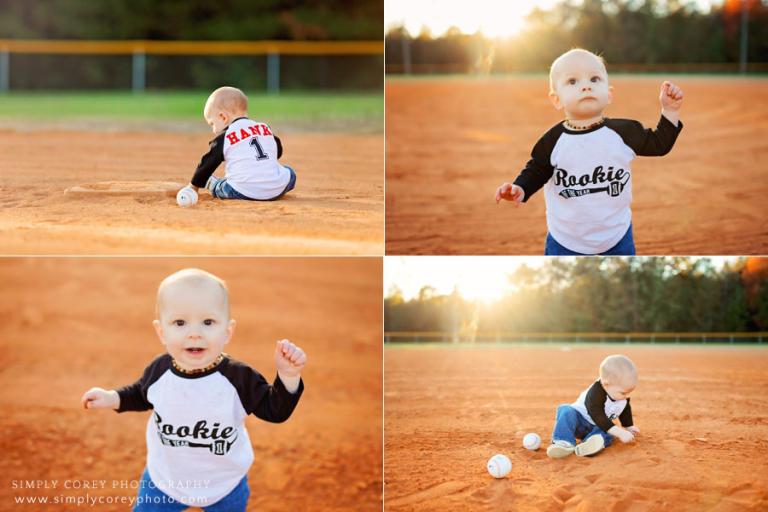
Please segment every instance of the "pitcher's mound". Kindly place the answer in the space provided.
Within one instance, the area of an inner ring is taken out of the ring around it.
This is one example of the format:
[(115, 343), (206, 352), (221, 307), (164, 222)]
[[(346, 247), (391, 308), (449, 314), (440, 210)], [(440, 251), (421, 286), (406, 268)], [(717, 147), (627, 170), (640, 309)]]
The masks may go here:
[(107, 181), (80, 185), (69, 188), (65, 190), (65, 197), (72, 198), (83, 198), (97, 196), (135, 196), (174, 197), (179, 189), (183, 187), (181, 183), (162, 181)]

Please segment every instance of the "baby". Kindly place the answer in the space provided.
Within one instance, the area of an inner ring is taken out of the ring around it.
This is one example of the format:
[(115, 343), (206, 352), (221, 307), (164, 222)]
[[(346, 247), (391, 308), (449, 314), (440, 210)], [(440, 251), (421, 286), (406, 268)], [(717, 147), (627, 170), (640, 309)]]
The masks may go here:
[[(283, 148), (280, 140), (267, 124), (248, 119), (247, 98), (243, 92), (233, 87), (220, 87), (210, 95), (204, 107), (204, 118), (217, 136), (209, 143), (209, 150), (202, 158), (188, 187), (196, 191), (201, 187), (207, 188), (216, 199), (276, 200), (295, 188), (296, 174), (291, 167), (281, 165), (277, 160), (282, 156)], [(225, 178), (217, 178), (212, 175), (222, 161), (226, 161)]]
[(538, 190), (544, 186), (548, 232), (545, 247), (545, 255), (635, 255), (631, 218), (632, 185), (630, 163), (637, 156), (659, 156), (667, 154), (673, 146), (682, 127), (679, 116), (683, 95), (679, 87), (665, 81), (660, 88), (661, 117), (655, 130), (646, 129), (637, 121), (625, 119), (610, 119), (603, 116), (604, 109), (612, 102), (613, 87), (609, 86), (606, 68), (601, 58), (583, 49), (573, 49), (553, 61), (550, 72), (550, 99), (557, 110), (564, 110), (565, 120), (552, 128), (535, 144), (529, 161), (513, 183), (504, 183), (496, 191), (496, 203), (503, 199), (514, 202), (515, 206), (527, 201)]
[[(560, 405), (557, 410), (551, 445), (547, 448), (547, 455), (552, 458), (562, 458), (574, 453), (579, 456), (588, 456), (595, 455), (611, 444), (612, 438), (617, 437), (624, 443), (632, 442), (640, 431), (633, 423), (629, 396), (638, 383), (637, 369), (630, 359), (622, 355), (612, 355), (605, 358), (600, 366), (599, 372), (600, 378), (587, 389), (583, 391), (575, 402), (569, 405)], [(614, 424), (615, 417), (619, 420), (621, 426)], [(576, 445), (576, 438), (582, 439), (580, 443)]]
[[(305, 353), (288, 340), (278, 340), (274, 354), (278, 375), (271, 386), (256, 370), (222, 352), (232, 336), (236, 321), (230, 318), (228, 291), (224, 281), (199, 269), (185, 269), (171, 275), (160, 283), (157, 296), (155, 331), (168, 352), (154, 359), (136, 383), (114, 390), (92, 388), (83, 395), (82, 402), (86, 409), (105, 408), (120, 412), (154, 410), (146, 428), (147, 460), (134, 511), (161, 510), (182, 510), (191, 505), (209, 510), (245, 511), (249, 493), (246, 476), (254, 458), (254, 454), (244, 422), (249, 413), (269, 422), (283, 422), (290, 417), (303, 391), (301, 372), (307, 360)], [(194, 482), (183, 486), (178, 482)]]

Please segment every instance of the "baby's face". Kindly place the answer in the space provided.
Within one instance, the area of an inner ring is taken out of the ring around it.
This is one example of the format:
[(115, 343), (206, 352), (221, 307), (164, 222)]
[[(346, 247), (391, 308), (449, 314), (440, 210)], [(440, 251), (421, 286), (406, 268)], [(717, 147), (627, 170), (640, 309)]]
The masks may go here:
[(156, 331), (167, 351), (182, 368), (189, 370), (203, 368), (215, 361), (231, 338), (234, 328), (235, 322), (229, 318), (224, 292), (216, 283), (194, 283), (180, 282), (169, 285), (164, 291), (159, 310), (159, 319), (154, 321)]
[(595, 56), (587, 54), (571, 54), (559, 63), (553, 73), (553, 90), (550, 94), (550, 98), (557, 110), (564, 109), (567, 119), (588, 119), (600, 116), (605, 108), (612, 100), (612, 89), (609, 85), (607, 74), (603, 65)]
[(609, 382), (604, 382), (603, 384), (606, 391), (611, 398), (615, 400), (622, 400), (628, 398), (630, 394), (634, 391), (636, 384), (632, 383), (618, 383), (614, 384)]

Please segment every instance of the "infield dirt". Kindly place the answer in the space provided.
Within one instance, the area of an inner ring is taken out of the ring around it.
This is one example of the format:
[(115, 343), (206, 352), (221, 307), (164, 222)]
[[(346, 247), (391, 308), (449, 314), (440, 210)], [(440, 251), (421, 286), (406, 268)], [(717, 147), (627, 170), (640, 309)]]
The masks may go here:
[[(468, 510), (563, 511), (755, 511), (768, 509), (768, 405), (764, 398), (768, 385), (766, 348), (615, 346), (473, 348), (449, 347), (385, 348), (385, 511), (464, 511)], [(601, 360), (611, 353), (623, 353), (633, 359), (639, 369), (639, 383), (631, 398), (633, 417), (641, 432), (634, 444), (616, 442), (595, 457), (552, 460), (546, 454), (558, 404), (571, 403), (595, 380)], [(509, 476), (495, 481), (486, 471), (485, 461), (498, 452), (510, 457), (514, 466)], [(533, 452), (522, 448), (522, 437), (530, 431), (541, 435), (543, 448)]]
[[(381, 510), (382, 434), (381, 259), (325, 258), (258, 259), (92, 258), (2, 258), (0, 266), (3, 287), (0, 296), (0, 427), (3, 433), (1, 445), (5, 484), (0, 489), (0, 508), (8, 510), (15, 497), (45, 496), (52, 500), (59, 496), (136, 497), (136, 488), (113, 488), (113, 481), (136, 484), (146, 462), (145, 431), (150, 412), (117, 414), (106, 410), (83, 410), (79, 400), (92, 385), (110, 389), (134, 382), (162, 348), (152, 328), (156, 288), (162, 278), (181, 268), (195, 266), (211, 271), (229, 282), (232, 316), (239, 322), (226, 352), (256, 368), (270, 381), (275, 377), (274, 346), (276, 339), (287, 338), (305, 349), (309, 362), (303, 374), (306, 389), (292, 417), (284, 424), (270, 424), (249, 416), (246, 421), (256, 459), (248, 475), (251, 494), (249, 509), (283, 511), (287, 503), (296, 510)], [(47, 481), (58, 480), (58, 488), (14, 489), (10, 481)], [(102, 481), (107, 481), (107, 489), (64, 489), (65, 482)], [(128, 504), (98, 506), (92, 510), (129, 510)], [(82, 510), (71, 504), (50, 510)], [(32, 510), (35, 505), (18, 506)]]
[[(58, 126), (0, 130), (0, 167), (3, 177), (0, 187), (0, 232), (4, 254), (224, 254), (235, 255), (260, 254), (381, 255), (384, 249), (383, 134), (315, 133), (280, 133), (286, 150), (281, 162), (294, 168), (298, 177), (296, 189), (277, 202), (218, 201), (202, 191), (199, 204), (185, 210), (177, 206), (173, 198), (148, 195), (65, 198), (65, 189), (78, 185), (109, 181), (169, 181), (188, 183), (212, 135), (200, 132), (186, 133), (130, 131), (131, 125), (121, 126), (102, 132), (86, 129), (66, 130)], [(223, 176), (223, 165), (216, 175)]]
[[(563, 117), (549, 103), (547, 77), (522, 78), (471, 78), (408, 80), (388, 79), (386, 87), (386, 218), (388, 254), (543, 254), (546, 233), (545, 206), (541, 190), (519, 209), (506, 202), (495, 205), (495, 189), (504, 182), (512, 182), (524, 166), (536, 141)], [(633, 163), (633, 226), (638, 255), (700, 254), (705, 255), (746, 255), (768, 253), (768, 227), (765, 204), (768, 191), (764, 162), (768, 157), (768, 140), (764, 135), (768, 113), (768, 82), (762, 79), (691, 77), (616, 77), (610, 79), (615, 89), (615, 100), (605, 113), (610, 117), (639, 119), (646, 127), (655, 127), (660, 115), (659, 86), (667, 78), (683, 88), (685, 96), (681, 114), (684, 127), (672, 152), (661, 158), (638, 157)]]

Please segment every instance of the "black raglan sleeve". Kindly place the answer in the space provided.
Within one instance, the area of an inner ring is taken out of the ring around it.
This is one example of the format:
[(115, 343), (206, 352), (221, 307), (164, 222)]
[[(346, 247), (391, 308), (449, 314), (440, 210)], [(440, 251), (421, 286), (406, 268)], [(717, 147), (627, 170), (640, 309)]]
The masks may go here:
[(227, 366), (221, 370), (224, 375), (236, 389), (246, 413), (253, 414), (263, 420), (274, 423), (280, 423), (285, 421), (291, 416), (304, 390), (303, 380), (300, 381), (298, 389), (295, 393), (288, 392), (278, 375), (271, 386), (262, 375), (248, 366), (237, 361), (229, 360)]
[(638, 121), (626, 119), (612, 119), (606, 120), (606, 125), (620, 135), (623, 141), (639, 156), (662, 156), (667, 154), (673, 147), (679, 134), (683, 127), (682, 121), (678, 121), (677, 127), (662, 114), (655, 130), (645, 127)]
[(624, 409), (620, 415), (619, 414), (619, 419), (622, 426), (625, 427), (633, 426), (633, 421), (631, 407), (629, 398), (627, 398), (627, 403)]
[(283, 153), (283, 148), (282, 143), (279, 137), (275, 135), (274, 134), (274, 138), (276, 142), (277, 148), (277, 158), (280, 159)]
[(609, 419), (605, 413), (605, 402), (607, 398), (607, 393), (599, 381), (595, 381), (588, 391), (585, 397), (585, 406), (589, 415), (597, 426), (606, 432), (614, 426), (613, 422)]
[(147, 398), (147, 391), (151, 384), (158, 380), (162, 374), (170, 368), (170, 356), (166, 353), (155, 358), (145, 370), (141, 378), (132, 384), (116, 389), (120, 398), (120, 405), (116, 412), (137, 411), (144, 411), (154, 408)]
[(224, 160), (223, 148), (224, 146), (224, 138), (226, 131), (222, 131), (216, 138), (210, 141), (209, 146), (209, 150), (202, 158), (196, 169), (191, 181), (192, 185), (199, 187), (205, 187), (209, 177), (214, 173), (216, 169)]
[(563, 132), (562, 125), (556, 125), (543, 135), (535, 145), (531, 153), (531, 158), (523, 169), (513, 183), (521, 187), (525, 193), (523, 202), (527, 202), (533, 194), (545, 185), (553, 175), (554, 169), (551, 163), (551, 154), (559, 137)]

